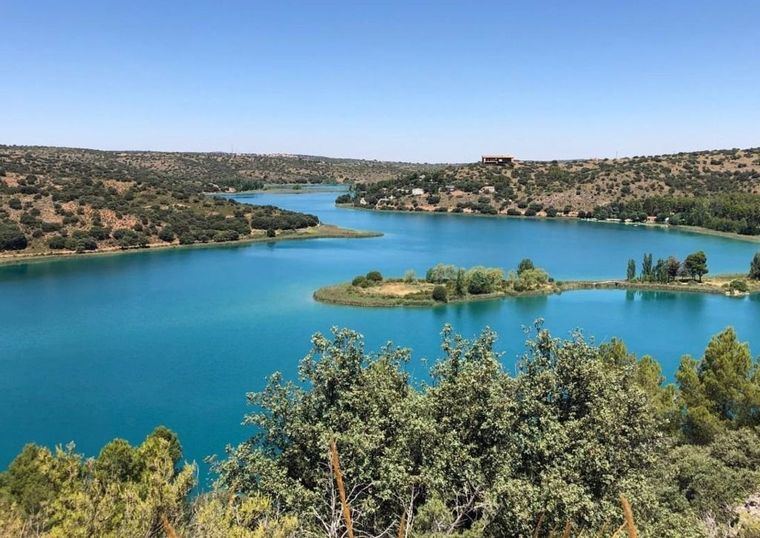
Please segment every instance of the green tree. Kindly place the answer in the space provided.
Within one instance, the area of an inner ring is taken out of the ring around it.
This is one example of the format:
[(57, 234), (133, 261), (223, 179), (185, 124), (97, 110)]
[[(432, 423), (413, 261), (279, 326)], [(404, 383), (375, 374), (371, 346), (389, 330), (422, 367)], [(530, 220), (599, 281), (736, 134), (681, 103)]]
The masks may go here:
[(754, 255), (750, 268), (749, 278), (756, 280), (760, 280), (760, 251)]
[(465, 273), (464, 269), (459, 268), (456, 273), (455, 286), (455, 291), (456, 295), (461, 297), (465, 295), (467, 286), (466, 285), (466, 280)]
[(710, 441), (725, 428), (735, 428), (742, 425), (760, 425), (760, 377), (757, 364), (753, 363), (748, 344), (739, 342), (735, 332), (731, 327), (711, 339), (701, 360), (697, 361), (688, 356), (683, 358), (676, 375), (684, 410), (684, 430), (688, 437), (696, 442), (705, 443)]
[(698, 251), (687, 256), (684, 262), (684, 267), (686, 271), (693, 279), (696, 278), (701, 282), (702, 280), (702, 276), (708, 273), (707, 262), (707, 257), (703, 251)]
[(523, 272), (527, 270), (531, 270), (535, 268), (534, 264), (531, 259), (526, 258), (522, 260), (521, 260), (518, 266), (517, 270), (518, 274), (522, 274)]
[(626, 278), (629, 282), (635, 280), (636, 276), (636, 264), (634, 260), (633, 259), (629, 259), (627, 266), (627, 273)]
[(366, 278), (368, 281), (376, 283), (382, 282), (383, 280), (382, 274), (378, 271), (371, 271), (367, 273)]
[(653, 258), (651, 253), (643, 255), (642, 267), (642, 271), (641, 278), (645, 281), (649, 281), (653, 279)]

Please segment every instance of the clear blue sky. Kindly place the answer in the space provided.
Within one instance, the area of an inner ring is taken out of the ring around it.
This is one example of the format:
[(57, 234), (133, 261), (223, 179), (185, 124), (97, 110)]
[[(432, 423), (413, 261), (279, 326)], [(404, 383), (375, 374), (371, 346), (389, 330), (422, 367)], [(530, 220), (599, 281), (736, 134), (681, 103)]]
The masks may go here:
[(760, 1), (680, 1), (432, 2), (164, 2), (0, 1), (0, 143), (135, 149), (296, 153), (436, 162), (473, 161), (483, 152), (509, 152), (520, 158), (544, 159), (646, 154), (715, 148), (760, 146)]

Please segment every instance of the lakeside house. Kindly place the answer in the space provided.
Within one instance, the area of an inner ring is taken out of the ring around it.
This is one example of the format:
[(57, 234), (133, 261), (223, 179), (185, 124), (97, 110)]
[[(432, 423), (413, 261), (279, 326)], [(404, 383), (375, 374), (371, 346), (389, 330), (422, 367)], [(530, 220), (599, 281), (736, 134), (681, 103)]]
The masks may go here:
[(411, 192), (412, 195), (415, 196), (421, 196), (425, 194), (425, 193), (424, 189), (420, 188), (413, 188)]
[(514, 157), (509, 155), (505, 155), (483, 155), (481, 158), (481, 163), (489, 165), (508, 165), (513, 163)]

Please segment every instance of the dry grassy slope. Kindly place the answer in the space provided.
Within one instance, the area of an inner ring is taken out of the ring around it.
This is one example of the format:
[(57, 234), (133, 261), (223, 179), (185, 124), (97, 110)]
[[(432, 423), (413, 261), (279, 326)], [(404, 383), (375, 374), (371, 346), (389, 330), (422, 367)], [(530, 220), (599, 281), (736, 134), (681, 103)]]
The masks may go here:
[[(512, 166), (489, 166), (478, 164), (445, 167), (439, 174), (427, 174), (425, 178), (401, 178), (392, 184), (384, 192), (374, 191), (380, 195), (395, 194), (396, 200), (391, 203), (400, 209), (411, 209), (414, 203), (422, 209), (450, 208), (461, 202), (475, 202), (484, 196), (477, 190), (486, 185), (497, 185), (498, 193), (489, 196), (500, 211), (531, 203), (539, 203), (546, 207), (553, 207), (561, 211), (568, 206), (574, 211), (591, 211), (594, 207), (618, 201), (625, 201), (661, 194), (689, 195), (722, 192), (760, 193), (760, 148), (740, 150), (723, 150), (628, 158), (541, 162), (535, 161), (518, 161)], [(461, 187), (454, 197), (441, 192), (441, 202), (431, 204), (407, 194), (393, 192), (395, 187), (409, 188), (415, 186), (427, 187), (425, 192), (436, 192), (435, 186), (453, 185)]]

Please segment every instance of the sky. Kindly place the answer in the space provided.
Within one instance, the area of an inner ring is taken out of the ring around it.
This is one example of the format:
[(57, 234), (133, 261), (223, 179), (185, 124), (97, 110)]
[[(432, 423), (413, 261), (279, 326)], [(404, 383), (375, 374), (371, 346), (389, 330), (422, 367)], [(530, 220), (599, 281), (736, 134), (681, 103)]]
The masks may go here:
[(522, 159), (561, 159), (656, 154), (706, 149), (760, 146), (760, 1), (718, 0), (471, 2), (323, 2), (253, 1), (113, 2), (0, 0), (0, 144), (47, 145), (131, 150), (230, 151), (241, 153), (288, 153), (423, 162), (471, 162), (484, 153), (508, 153)]

